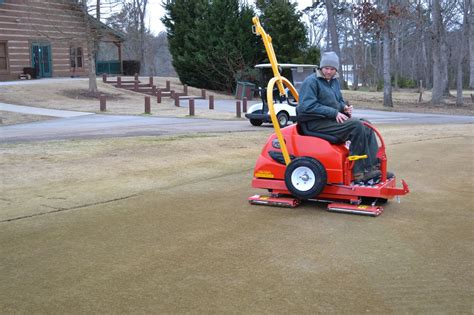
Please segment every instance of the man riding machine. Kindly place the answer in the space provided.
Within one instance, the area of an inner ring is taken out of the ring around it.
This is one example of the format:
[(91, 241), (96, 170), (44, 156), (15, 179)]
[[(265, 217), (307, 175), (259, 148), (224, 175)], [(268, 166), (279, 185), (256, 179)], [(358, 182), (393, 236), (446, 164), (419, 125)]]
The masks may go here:
[[(319, 74), (323, 76), (322, 84), (328, 83), (327, 87), (333, 91), (328, 100), (334, 102), (334, 107), (315, 108), (314, 98), (320, 95), (316, 90), (322, 88), (314, 84), (317, 79), (316, 73), (307, 78), (301, 87), (302, 95), (300, 96), (290, 81), (280, 75), (270, 36), (266, 34), (257, 17), (253, 17), (254, 32), (262, 37), (274, 74), (267, 87), (267, 100), (275, 132), (268, 140), (257, 161), (252, 182), (254, 188), (268, 189), (270, 196), (255, 195), (249, 198), (249, 203), (256, 204), (295, 207), (303, 200), (329, 201), (328, 210), (333, 211), (377, 216), (384, 210), (380, 205), (391, 199), (409, 193), (408, 185), (402, 180), (402, 188), (396, 188), (396, 177), (387, 171), (387, 158), (383, 138), (377, 129), (367, 122), (351, 118), (353, 108), (344, 104), (340, 92), (334, 91), (334, 74), (328, 73), (325, 79), (323, 71)], [(299, 103), (297, 107), (298, 119), (297, 123), (283, 129), (279, 125), (273, 107), (273, 90), (275, 83), (283, 96), (286, 86)], [(327, 68), (337, 68), (338, 63), (334, 55), (323, 56), (321, 65)], [(348, 148), (347, 139), (352, 140)]]

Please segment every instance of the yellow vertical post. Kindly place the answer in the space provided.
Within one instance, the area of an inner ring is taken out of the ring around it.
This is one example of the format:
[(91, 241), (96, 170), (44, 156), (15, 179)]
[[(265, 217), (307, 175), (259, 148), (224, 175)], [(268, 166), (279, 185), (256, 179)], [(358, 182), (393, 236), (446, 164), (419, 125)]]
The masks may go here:
[(264, 30), (259, 21), (258, 17), (254, 17), (252, 20), (254, 25), (253, 27), (255, 35), (261, 36), (273, 71), (274, 77), (269, 82), (267, 86), (267, 101), (273, 126), (275, 130), (286, 165), (287, 165), (291, 162), (286, 144), (283, 137), (274, 108), (273, 95), (273, 88), (276, 83), (280, 93), (280, 95), (285, 95), (284, 85), (289, 88), (290, 92), (298, 102), (299, 96), (295, 88), (288, 79), (280, 75), (278, 67), (278, 63), (276, 57), (273, 47), (271, 38)]

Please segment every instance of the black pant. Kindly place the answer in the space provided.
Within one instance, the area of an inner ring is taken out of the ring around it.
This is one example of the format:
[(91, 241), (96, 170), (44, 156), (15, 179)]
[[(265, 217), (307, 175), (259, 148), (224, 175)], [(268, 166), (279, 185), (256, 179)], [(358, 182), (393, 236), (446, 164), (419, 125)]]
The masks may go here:
[(357, 173), (371, 170), (372, 166), (377, 165), (377, 160), (376, 156), (378, 149), (376, 137), (372, 129), (366, 127), (360, 119), (350, 118), (342, 123), (339, 123), (331, 119), (323, 119), (308, 121), (307, 126), (309, 130), (335, 136), (344, 141), (351, 140), (350, 151), (350, 155), (363, 155), (367, 154), (367, 159), (361, 159), (356, 161), (353, 169), (353, 173)]

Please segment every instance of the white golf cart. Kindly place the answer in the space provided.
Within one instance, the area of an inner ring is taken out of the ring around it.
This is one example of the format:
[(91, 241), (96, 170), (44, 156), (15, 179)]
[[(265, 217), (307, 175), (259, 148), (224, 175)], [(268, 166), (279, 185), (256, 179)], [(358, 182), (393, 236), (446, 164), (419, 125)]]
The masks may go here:
[[(271, 64), (259, 64), (255, 66), (259, 71), (259, 93), (263, 102), (252, 105), (244, 116), (249, 119), (250, 123), (255, 126), (259, 126), (265, 123), (271, 123), (271, 120), (266, 99), (266, 87), (269, 80), (274, 76), (271, 68)], [(292, 95), (279, 96), (279, 90), (275, 88), (274, 93), (274, 98), (276, 101), (274, 107), (280, 127), (285, 127), (290, 121), (295, 122), (296, 120), (296, 107), (297, 103)], [(290, 80), (298, 91), (304, 79), (316, 70), (318, 66), (307, 64), (279, 64), (281, 74)]]

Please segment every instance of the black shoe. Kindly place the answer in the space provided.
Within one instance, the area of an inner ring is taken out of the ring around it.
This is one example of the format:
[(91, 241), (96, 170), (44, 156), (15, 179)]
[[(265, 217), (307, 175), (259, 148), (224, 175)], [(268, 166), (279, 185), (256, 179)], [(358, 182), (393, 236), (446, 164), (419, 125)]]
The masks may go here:
[[(382, 178), (381, 172), (380, 175), (377, 176), (368, 180), (367, 180), (363, 182), (367, 185), (374, 185), (380, 183), (380, 182)], [(387, 170), (387, 180), (394, 178), (395, 175), (391, 172), (388, 172)]]
[(364, 173), (358, 173), (354, 174), (354, 183), (360, 185), (374, 185), (380, 182), (381, 174), (382, 173), (378, 170), (373, 170), (369, 171), (365, 171)]
[[(393, 173), (389, 171), (387, 171), (387, 179), (391, 179), (391, 178), (395, 177), (394, 173)], [(380, 170), (380, 164), (378, 164), (373, 166), (372, 165), (372, 170)]]
[(372, 171), (368, 171), (364, 172), (364, 175), (362, 179), (363, 181), (367, 181), (374, 178), (382, 176), (380, 170), (370, 170)]

